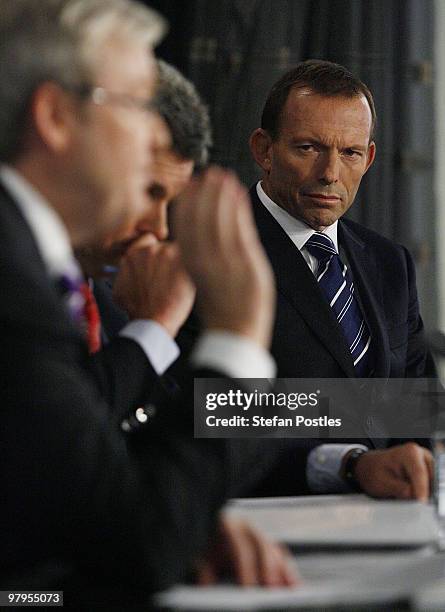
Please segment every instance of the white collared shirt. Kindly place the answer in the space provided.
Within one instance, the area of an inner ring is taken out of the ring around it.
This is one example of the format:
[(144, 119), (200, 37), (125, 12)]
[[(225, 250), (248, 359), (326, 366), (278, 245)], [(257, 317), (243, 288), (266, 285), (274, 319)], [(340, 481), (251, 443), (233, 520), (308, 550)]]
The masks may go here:
[[(316, 231), (308, 225), (292, 216), (285, 210), (278, 205), (267, 195), (262, 187), (261, 182), (258, 182), (256, 188), (258, 196), (261, 202), (283, 229), (301, 253), (306, 262), (315, 276), (318, 266), (318, 262), (316, 257), (309, 253), (305, 245), (307, 241)], [(323, 229), (323, 233), (327, 235), (332, 241), (338, 254), (339, 253), (337, 232), (338, 228), (338, 221), (335, 221), (333, 224)]]

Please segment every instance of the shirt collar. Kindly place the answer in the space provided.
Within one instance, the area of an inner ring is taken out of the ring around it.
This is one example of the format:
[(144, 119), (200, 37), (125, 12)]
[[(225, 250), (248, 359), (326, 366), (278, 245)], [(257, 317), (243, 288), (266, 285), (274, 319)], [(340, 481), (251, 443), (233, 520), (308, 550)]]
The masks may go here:
[[(304, 246), (309, 238), (315, 233), (315, 230), (303, 222), (293, 217), (285, 210), (278, 205), (267, 195), (262, 187), (261, 181), (259, 181), (256, 186), (258, 196), (261, 202), (280, 225), (289, 237), (294, 243), (300, 251)], [(338, 253), (338, 238), (337, 234), (338, 226), (338, 219), (333, 224), (325, 228), (323, 232), (331, 238)]]
[(0, 165), (0, 179), (5, 187), (12, 197), (26, 221), (36, 241), (38, 249), (50, 276), (55, 279), (63, 274), (71, 274), (76, 275), (80, 272), (74, 257), (67, 230), (59, 216), (45, 199), (24, 177), (11, 167), (6, 165)]

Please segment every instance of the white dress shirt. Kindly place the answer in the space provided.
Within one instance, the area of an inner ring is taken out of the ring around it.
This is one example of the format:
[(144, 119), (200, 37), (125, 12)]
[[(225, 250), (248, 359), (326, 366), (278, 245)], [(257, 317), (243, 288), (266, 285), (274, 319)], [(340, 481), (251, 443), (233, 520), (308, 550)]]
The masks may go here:
[[(357, 448), (367, 449), (367, 447), (356, 444), (323, 444), (313, 449), (309, 454), (306, 473), (309, 487), (313, 492), (322, 493), (345, 492), (350, 490), (349, 486), (339, 475), (343, 457), (351, 450)], [(293, 217), (286, 211), (275, 203), (264, 191), (260, 181), (256, 187), (258, 196), (261, 202), (280, 225), (299, 250), (314, 275), (317, 273), (318, 261), (304, 246), (309, 238), (316, 232), (303, 222)], [(337, 234), (338, 220), (326, 228), (322, 232), (330, 237), (338, 253), (338, 238)]]

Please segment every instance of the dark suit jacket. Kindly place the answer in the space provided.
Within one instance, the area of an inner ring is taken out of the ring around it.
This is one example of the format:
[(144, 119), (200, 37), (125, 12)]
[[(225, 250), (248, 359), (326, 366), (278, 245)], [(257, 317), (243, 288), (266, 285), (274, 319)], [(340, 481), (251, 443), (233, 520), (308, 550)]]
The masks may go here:
[[(0, 463), (1, 501), (0, 508), (1, 536), (0, 585), (4, 588), (31, 585), (46, 588), (55, 584), (44, 576), (79, 576), (96, 584), (111, 584), (140, 595), (164, 588), (183, 578), (193, 559), (203, 550), (214, 527), (216, 512), (227, 497), (238, 494), (240, 481), (249, 473), (249, 456), (244, 452), (245, 465), (233, 465), (233, 443), (226, 440), (193, 440), (192, 389), (186, 390), (180, 402), (163, 407), (147, 424), (124, 433), (120, 426), (123, 417), (146, 394), (146, 378), (150, 367), (138, 346), (131, 340), (122, 339), (113, 348), (113, 366), (108, 370), (105, 362), (92, 368), (85, 343), (62, 306), (59, 295), (47, 275), (32, 235), (20, 212), (6, 192), (0, 186), (0, 355), (1, 409), (0, 444), (3, 456)], [(116, 376), (116, 359), (120, 364), (120, 377)]]
[[(426, 348), (423, 325), (419, 312), (413, 261), (405, 248), (352, 221), (341, 219), (338, 226), (339, 245), (345, 251), (363, 313), (371, 333), (375, 365), (374, 378), (435, 376), (434, 366)], [(278, 377), (317, 378), (355, 377), (355, 373), (350, 353), (340, 328), (330, 307), (323, 298), (317, 282), (301, 254), (281, 227), (259, 200), (254, 186), (251, 192), (255, 218), (261, 239), (274, 269), (278, 291), (277, 313), (274, 331), (272, 351), (278, 366)]]
[[(112, 292), (112, 283), (107, 279), (99, 279), (94, 281), (94, 294), (100, 314), (101, 325), (102, 347), (101, 351), (92, 357), (99, 369), (104, 367), (104, 360), (108, 360), (108, 367), (114, 371), (116, 377), (125, 376), (125, 369), (122, 373), (122, 365), (118, 353), (110, 351), (110, 346), (112, 347), (119, 338), (118, 334), (129, 321), (127, 313), (114, 303)], [(186, 379), (180, 382), (184, 383), (179, 385), (172, 376), (163, 374), (159, 376), (150, 364), (150, 372), (146, 379), (146, 395), (144, 399), (145, 403), (150, 402), (167, 401), (175, 398), (182, 388), (186, 387), (190, 373), (187, 367), (184, 373)], [(117, 355), (116, 363), (113, 363), (112, 355)]]
[[(352, 272), (359, 302), (372, 336), (373, 354), (375, 359), (373, 376), (377, 378), (434, 377), (436, 373), (433, 361), (426, 348), (423, 325), (419, 312), (413, 262), (405, 248), (354, 222), (340, 219), (338, 233), (341, 255), (346, 258)], [(261, 240), (273, 267), (277, 285), (277, 308), (271, 351), (277, 363), (279, 378), (355, 378), (353, 363), (341, 329), (331, 309), (325, 300), (315, 278), (301, 254), (282, 228), (259, 200), (255, 185), (250, 192), (255, 219)], [(251, 493), (262, 495), (276, 495), (308, 492), (305, 474), (307, 455), (312, 448), (325, 440), (313, 439), (281, 441), (281, 458), (275, 467)], [(362, 438), (354, 440), (326, 440), (328, 442), (362, 443), (370, 447), (383, 447), (400, 441), (372, 437), (372, 432), (364, 429)], [(278, 441), (269, 441), (270, 450), (280, 444)], [(426, 446), (429, 441), (417, 440)], [(173, 369), (180, 370), (180, 362)]]
[[(374, 363), (374, 378), (434, 377), (436, 373), (433, 361), (426, 347), (423, 325), (419, 312), (413, 261), (405, 248), (352, 221), (341, 219), (338, 225), (338, 235), (340, 248), (352, 272), (359, 302), (371, 334)], [(277, 363), (278, 377), (301, 378), (355, 378), (353, 362), (341, 329), (330, 307), (322, 295), (318, 283), (301, 254), (282, 228), (260, 201), (255, 186), (250, 191), (255, 219), (261, 239), (274, 270), (277, 286), (277, 310), (271, 351)], [(271, 491), (276, 493), (293, 490), (296, 468), (294, 450), (290, 449), (287, 462), (281, 462), (278, 468), (262, 486), (261, 492)], [(325, 440), (330, 442), (362, 443), (370, 447), (383, 447), (400, 441), (376, 438), (364, 427), (362, 439), (353, 440)], [(321, 440), (294, 440), (301, 471), (301, 462), (305, 457), (304, 448), (309, 452)], [(427, 440), (418, 440), (421, 444), (428, 445)]]

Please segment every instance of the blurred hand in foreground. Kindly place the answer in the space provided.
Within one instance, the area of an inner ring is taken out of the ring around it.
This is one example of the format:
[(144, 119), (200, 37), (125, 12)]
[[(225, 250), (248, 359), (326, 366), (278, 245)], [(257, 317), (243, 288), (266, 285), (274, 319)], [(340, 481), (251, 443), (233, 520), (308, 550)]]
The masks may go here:
[(301, 583), (293, 558), (286, 548), (271, 541), (244, 521), (222, 515), (216, 541), (211, 548), (205, 558), (197, 563), (197, 582), (201, 585), (208, 585), (229, 577), (242, 586), (293, 587)]
[(204, 325), (208, 329), (222, 329), (246, 336), (264, 347), (269, 346), (274, 315), (275, 301), (275, 291), (273, 273), (257, 234), (247, 191), (240, 183), (233, 173), (212, 167), (202, 177), (193, 180), (189, 187), (178, 199), (174, 217), (174, 232), (180, 246), (184, 263), (197, 288), (197, 306)]

